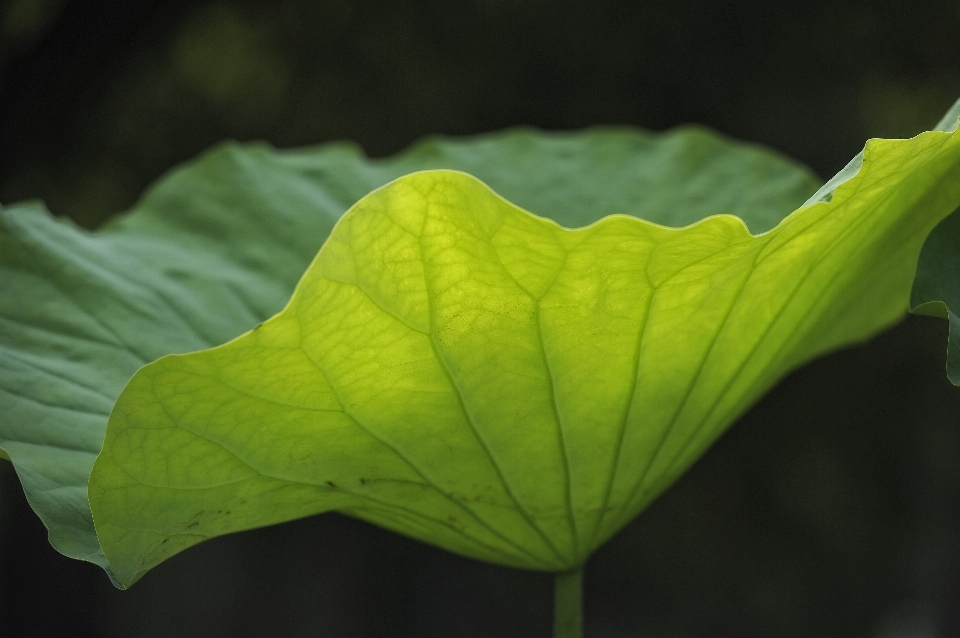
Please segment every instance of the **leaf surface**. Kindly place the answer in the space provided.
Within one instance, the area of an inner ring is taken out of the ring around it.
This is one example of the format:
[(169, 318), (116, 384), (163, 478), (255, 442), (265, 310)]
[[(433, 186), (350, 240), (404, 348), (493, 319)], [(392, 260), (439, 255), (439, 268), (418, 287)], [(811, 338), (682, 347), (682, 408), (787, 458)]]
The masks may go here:
[(662, 492), (757, 398), (788, 371), (823, 352), (867, 338), (903, 316), (921, 247), (930, 230), (960, 203), (960, 136), (931, 131), (910, 140), (873, 140), (866, 145), (859, 170), (824, 198), (795, 212), (766, 234), (752, 236), (739, 218), (720, 214), (679, 230), (624, 216), (610, 216), (584, 229), (569, 230), (514, 206), (468, 174), (432, 170), (403, 177), (364, 198), (341, 220), (304, 276), (284, 311), (231, 343), (203, 352), (163, 358), (139, 370), (118, 399), (88, 489), (101, 544), (119, 579), (128, 586), (154, 565), (205, 538), (335, 509), (466, 555), (521, 568), (563, 571), (573, 568)]
[(561, 134), (519, 130), (461, 140), (432, 137), (393, 159), (369, 160), (348, 143), (280, 153), (264, 145), (224, 145), (168, 175), (149, 191), (131, 213), (92, 233), (51, 217), (38, 203), (0, 208), (0, 450), (10, 454), (29, 502), (49, 530), (52, 545), (63, 553), (108, 567), (95, 534), (86, 494), (88, 476), (103, 439), (108, 414), (125, 384), (139, 367), (166, 354), (187, 352), (222, 344), (279, 311), (337, 219), (350, 206), (372, 190), (404, 174), (426, 168), (454, 168), (471, 172), (519, 204), (571, 227), (585, 225), (613, 212), (643, 216), (664, 224), (685, 225), (712, 214), (725, 213), (740, 215), (755, 232), (766, 230), (801, 203), (819, 185), (809, 171), (772, 152), (692, 127), (657, 135), (620, 127)]
[[(935, 227), (925, 242), (918, 263), (910, 301), (911, 311), (920, 314), (929, 314), (947, 319), (949, 323), (949, 332), (946, 365), (948, 379), (955, 385), (960, 385), (960, 207)], [(957, 131), (960, 120), (960, 101), (959, 99), (937, 125), (936, 130), (951, 132)]]

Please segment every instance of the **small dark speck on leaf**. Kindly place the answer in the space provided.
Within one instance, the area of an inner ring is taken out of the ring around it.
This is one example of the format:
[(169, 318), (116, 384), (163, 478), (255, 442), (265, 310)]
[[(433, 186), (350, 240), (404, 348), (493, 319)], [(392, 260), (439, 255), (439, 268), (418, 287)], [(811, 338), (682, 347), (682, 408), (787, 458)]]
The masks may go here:
[(331, 481), (326, 481), (326, 483), (329, 487), (334, 488), (338, 488), (338, 486), (335, 482)]

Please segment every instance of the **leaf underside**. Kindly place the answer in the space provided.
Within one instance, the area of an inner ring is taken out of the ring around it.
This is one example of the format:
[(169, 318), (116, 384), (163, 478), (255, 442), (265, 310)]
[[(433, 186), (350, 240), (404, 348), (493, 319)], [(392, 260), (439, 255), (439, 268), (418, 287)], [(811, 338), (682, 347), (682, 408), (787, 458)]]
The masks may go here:
[(433, 170), (403, 177), (364, 198), (341, 219), (281, 313), (231, 343), (207, 351), (164, 358), (139, 370), (117, 401), (88, 490), (101, 543), (118, 577), (127, 586), (160, 561), (206, 538), (335, 509), (471, 557), (529, 569), (564, 571), (579, 566), (592, 551), (660, 494), (758, 397), (789, 370), (823, 352), (867, 338), (903, 316), (922, 243), (933, 227), (960, 203), (960, 136), (931, 131), (911, 140), (868, 142), (861, 169), (823, 201), (800, 209), (768, 233), (754, 237), (735, 216), (714, 216), (679, 230), (624, 216), (611, 216), (580, 230), (569, 230), (514, 206), (468, 174)]
[(613, 212), (641, 215), (665, 224), (683, 225), (717, 212), (740, 215), (754, 231), (766, 230), (799, 204), (819, 185), (808, 170), (767, 150), (731, 141), (693, 126), (658, 135), (625, 128), (604, 128), (575, 133), (546, 133), (522, 129), (462, 140), (432, 138), (389, 160), (368, 160), (352, 145), (338, 144), (281, 153), (263, 145), (224, 145), (162, 179), (130, 213), (93, 234), (53, 218), (37, 203), (0, 208), (0, 449), (10, 454), (29, 502), (50, 531), (50, 543), (65, 555), (95, 562), (110, 571), (95, 534), (86, 494), (88, 476), (101, 446), (109, 412), (125, 384), (139, 367), (164, 355), (216, 346), (242, 333), (280, 310), (339, 216), (366, 193), (404, 174), (426, 168), (454, 168), (471, 172), (522, 205), (569, 226), (585, 225)]

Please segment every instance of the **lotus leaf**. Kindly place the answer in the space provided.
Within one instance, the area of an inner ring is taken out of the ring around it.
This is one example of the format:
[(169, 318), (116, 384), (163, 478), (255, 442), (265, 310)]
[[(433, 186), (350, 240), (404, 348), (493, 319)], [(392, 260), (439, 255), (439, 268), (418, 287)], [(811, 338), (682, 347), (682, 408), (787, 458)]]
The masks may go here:
[[(389, 161), (370, 161), (346, 144), (281, 153), (262, 147), (225, 146), (159, 183), (132, 214), (93, 234), (53, 220), (35, 204), (0, 209), (0, 446), (13, 461), (30, 501), (59, 551), (103, 565), (118, 584), (129, 585), (163, 559), (208, 537), (335, 509), (473, 557), (530, 569), (568, 571), (671, 484), (736, 417), (786, 372), (823, 352), (867, 338), (903, 316), (924, 238), (960, 203), (960, 142), (955, 134), (934, 131), (909, 140), (872, 140), (850, 166), (789, 216), (817, 185), (808, 172), (764, 150), (730, 142), (696, 127), (658, 136), (618, 128), (559, 135), (520, 130), (466, 141), (432, 139)], [(320, 243), (324, 243), (285, 308), (277, 313)], [(364, 194), (387, 183), (352, 207), (323, 242), (339, 215)]]
[(517, 567), (561, 572), (575, 569), (603, 542), (668, 487), (746, 408), (785, 373), (819, 354), (869, 337), (903, 316), (922, 244), (933, 227), (960, 203), (960, 137), (934, 131), (906, 141), (873, 140), (865, 147), (861, 168), (823, 200), (800, 209), (765, 234), (751, 235), (740, 218), (719, 214), (678, 230), (618, 214), (573, 231), (510, 204), (472, 176), (454, 171), (426, 171), (400, 178), (364, 198), (340, 220), (281, 313), (218, 349), (160, 359), (137, 372), (116, 403), (88, 491), (101, 544), (119, 579), (128, 585), (160, 561), (205, 538), (335, 509), (469, 556)]
[(464, 139), (431, 138), (388, 160), (369, 160), (349, 143), (278, 152), (264, 145), (222, 145), (162, 179), (131, 212), (93, 234), (53, 218), (36, 203), (0, 208), (0, 414), (0, 457), (8, 448), (30, 504), (50, 531), (50, 543), (67, 556), (93, 561), (110, 571), (96, 537), (87, 499), (86, 481), (101, 446), (109, 412), (123, 387), (141, 365), (167, 354), (202, 349), (228, 341), (280, 310), (340, 214), (371, 190), (414, 170), (442, 167), (467, 170), (534, 211), (549, 214), (568, 226), (585, 225), (613, 211), (642, 215), (666, 224), (683, 224), (719, 212), (741, 215), (755, 231), (770, 228), (818, 187), (808, 170), (768, 150), (728, 140), (696, 126), (657, 135), (626, 128), (601, 128), (575, 133), (547, 133), (522, 129)]

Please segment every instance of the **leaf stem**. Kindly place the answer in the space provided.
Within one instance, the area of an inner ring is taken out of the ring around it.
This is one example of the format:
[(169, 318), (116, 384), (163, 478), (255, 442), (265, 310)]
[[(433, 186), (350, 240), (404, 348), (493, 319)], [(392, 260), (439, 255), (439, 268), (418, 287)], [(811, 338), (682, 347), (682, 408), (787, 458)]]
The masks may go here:
[(554, 623), (553, 638), (582, 638), (582, 576), (583, 570), (582, 566), (570, 571), (555, 573), (554, 602)]

